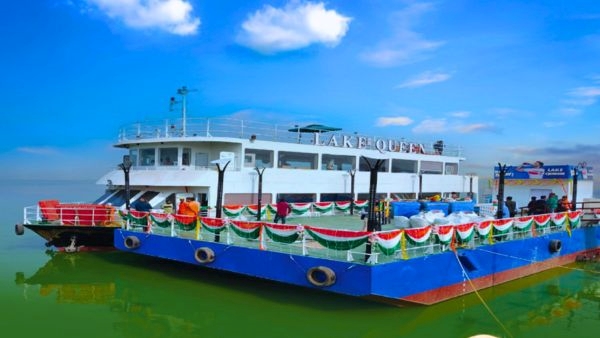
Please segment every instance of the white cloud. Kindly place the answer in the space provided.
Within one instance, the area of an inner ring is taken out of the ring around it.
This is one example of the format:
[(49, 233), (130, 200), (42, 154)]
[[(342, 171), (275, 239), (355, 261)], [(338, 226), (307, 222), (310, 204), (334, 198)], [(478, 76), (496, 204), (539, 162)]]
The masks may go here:
[(177, 35), (191, 35), (196, 33), (200, 24), (200, 19), (192, 15), (192, 5), (186, 0), (87, 0), (87, 2), (96, 6), (108, 16), (121, 21), (126, 25), (133, 28), (140, 29), (156, 28)]
[(413, 123), (413, 120), (407, 117), (382, 117), (377, 119), (377, 126), (388, 126), (392, 125), (399, 126), (405, 126), (409, 125)]
[(550, 121), (546, 121), (548, 122), (543, 122), (543, 126), (547, 128), (552, 128), (561, 127), (567, 124), (563, 121), (558, 122)]
[(572, 90), (568, 95), (574, 99), (570, 102), (575, 105), (586, 106), (593, 105), (597, 100), (600, 95), (600, 87), (579, 87)]
[(21, 153), (22, 153), (38, 155), (54, 155), (59, 153), (57, 149), (50, 147), (20, 147), (16, 150)]
[(475, 124), (459, 125), (455, 126), (453, 129), (457, 132), (462, 134), (466, 134), (471, 133), (482, 131), (492, 131), (496, 128), (488, 124), (480, 123), (473, 123)]
[(288, 4), (282, 9), (275, 8), (266, 4), (262, 9), (255, 12), (242, 24), (242, 31), (236, 40), (241, 44), (263, 53), (272, 53), (300, 49), (315, 43), (320, 43), (330, 47), (336, 46), (345, 35), (348, 30), (351, 19), (340, 14), (333, 10), (327, 10), (323, 3), (301, 2), (294, 1)]
[(466, 118), (470, 116), (471, 114), (470, 112), (466, 111), (457, 111), (455, 112), (451, 112), (449, 115), (456, 118)]
[(395, 31), (393, 36), (386, 40), (381, 42), (372, 50), (362, 54), (363, 59), (377, 66), (381, 66), (386, 67), (413, 62), (417, 59), (422, 57), (425, 52), (433, 51), (445, 43), (438, 41), (431, 41), (424, 38), (414, 30), (415, 23), (426, 13), (432, 10), (433, 6), (427, 3), (413, 3), (404, 10), (393, 14), (394, 31)]
[(422, 134), (427, 133), (440, 133), (446, 131), (448, 128), (446, 119), (426, 119), (413, 128), (413, 132)]
[(466, 134), (480, 132), (497, 132), (496, 127), (491, 124), (481, 123), (464, 124), (462, 123), (449, 123), (444, 117), (439, 119), (426, 119), (413, 128), (412, 132), (419, 134), (428, 134), (453, 133)]
[(450, 79), (451, 75), (447, 73), (424, 72), (424, 73), (418, 75), (412, 78), (397, 86), (396, 88), (411, 88), (420, 87), (435, 83), (442, 82), (446, 81), (446, 80)]

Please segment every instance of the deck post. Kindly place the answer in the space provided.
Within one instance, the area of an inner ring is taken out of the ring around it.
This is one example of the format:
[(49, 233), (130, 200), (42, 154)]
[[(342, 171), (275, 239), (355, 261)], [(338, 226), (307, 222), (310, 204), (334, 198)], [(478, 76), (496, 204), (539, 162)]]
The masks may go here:
[[(218, 180), (217, 193), (216, 214), (216, 218), (221, 218), (222, 214), (222, 207), (223, 189), (224, 173), (227, 167), (231, 161), (227, 161), (221, 169), (221, 160), (217, 160), (212, 162), (216, 165), (218, 172)], [(220, 234), (216, 232), (215, 237), (215, 242), (220, 242)]]
[[(381, 167), (386, 161), (383, 159), (378, 159), (372, 164), (367, 157), (361, 156), (361, 157), (367, 165), (370, 171), (369, 197), (368, 206), (369, 210), (368, 212), (367, 231), (372, 232), (381, 230), (381, 225), (378, 221), (375, 212), (375, 198), (377, 190), (377, 178), (378, 172)], [(372, 245), (369, 241), (367, 243), (365, 255), (365, 261), (368, 261), (371, 255), (372, 249)]]
[(573, 172), (573, 186), (572, 195), (571, 210), (574, 211), (576, 210), (577, 196), (578, 175), (578, 168), (576, 167), (574, 167)]
[(356, 169), (352, 168), (354, 169), (348, 170), (348, 174), (350, 175), (351, 179), (351, 192), (350, 211), (350, 215), (354, 215), (354, 208), (355, 202), (354, 204), (355, 198), (355, 177)]
[(125, 196), (125, 202), (126, 210), (129, 211), (130, 209), (130, 183), (129, 176), (130, 170), (133, 164), (129, 155), (124, 155), (123, 157), (123, 161), (118, 166), (124, 173)]
[(504, 198), (504, 194), (505, 176), (507, 168), (506, 165), (502, 165), (498, 162), (499, 170), (499, 176), (498, 193), (497, 197), (498, 201), (497, 206), (496, 219), (502, 219), (503, 217)]
[(258, 209), (257, 216), (257, 221), (261, 221), (261, 213), (262, 193), (262, 181), (264, 170), (266, 169), (265, 167), (261, 168), (256, 167), (254, 168), (258, 175), (258, 184), (257, 205)]

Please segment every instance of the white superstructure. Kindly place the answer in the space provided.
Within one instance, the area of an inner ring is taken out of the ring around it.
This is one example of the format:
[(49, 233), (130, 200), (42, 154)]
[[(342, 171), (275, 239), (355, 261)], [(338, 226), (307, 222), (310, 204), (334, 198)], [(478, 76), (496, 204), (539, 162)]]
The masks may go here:
[[(273, 203), (281, 196), (292, 202), (356, 200), (368, 199), (371, 172), (366, 159), (373, 165), (378, 160), (385, 160), (377, 176), (377, 196), (395, 199), (414, 199), (438, 194), (444, 197), (454, 192), (464, 197), (478, 192), (478, 177), (461, 174), (460, 166), (463, 159), (459, 149), (444, 145), (442, 141), (423, 143), (368, 136), (319, 125), (301, 126), (279, 126), (269, 123), (219, 117), (215, 118), (188, 118), (154, 123), (148, 122), (127, 126), (121, 130), (116, 147), (127, 149), (133, 165), (129, 174), (132, 203), (144, 194), (154, 207), (160, 207), (167, 198), (172, 202), (184, 194), (193, 195), (206, 205), (214, 207), (217, 200), (219, 172), (216, 162), (221, 169), (227, 164), (223, 174), (223, 204), (256, 204), (260, 180), (262, 183), (262, 204)], [(124, 205), (125, 174), (116, 167), (97, 181), (113, 188), (98, 202)]]

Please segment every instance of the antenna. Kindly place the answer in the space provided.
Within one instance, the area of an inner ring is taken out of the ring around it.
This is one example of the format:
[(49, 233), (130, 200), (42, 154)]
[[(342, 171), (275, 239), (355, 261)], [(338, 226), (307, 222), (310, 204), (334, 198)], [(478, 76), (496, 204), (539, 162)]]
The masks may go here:
[[(188, 93), (193, 92), (198, 90), (194, 89), (189, 89), (185, 86), (180, 87), (182, 88), (177, 89), (177, 94), (182, 96), (182, 134), (185, 138), (186, 134), (186, 114), (187, 106), (186, 97)], [(174, 104), (178, 103), (173, 96), (172, 98), (171, 96), (170, 106), (172, 111)]]

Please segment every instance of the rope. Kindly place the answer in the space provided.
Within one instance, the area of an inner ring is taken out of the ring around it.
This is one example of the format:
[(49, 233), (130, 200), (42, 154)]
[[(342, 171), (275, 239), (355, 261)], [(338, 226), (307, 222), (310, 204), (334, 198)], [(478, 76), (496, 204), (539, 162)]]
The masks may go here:
[(472, 281), (469, 277), (467, 273), (459, 259), (457, 251), (453, 250), (457, 261), (462, 271), (463, 275), (469, 283), (473, 291), (491, 316), (498, 324), (508, 336), (512, 338), (513, 336), (511, 333), (495, 314), (479, 293)]

